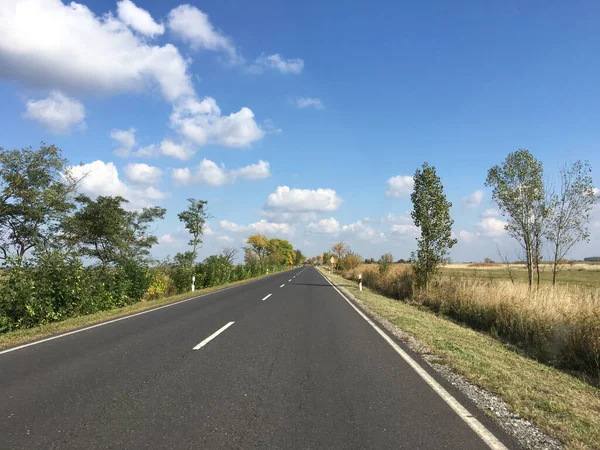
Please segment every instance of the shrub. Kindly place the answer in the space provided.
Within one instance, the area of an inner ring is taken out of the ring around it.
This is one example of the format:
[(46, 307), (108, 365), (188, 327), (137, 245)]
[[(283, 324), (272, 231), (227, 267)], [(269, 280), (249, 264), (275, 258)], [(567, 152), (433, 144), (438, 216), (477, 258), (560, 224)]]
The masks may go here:
[(362, 258), (357, 254), (351, 251), (349, 251), (342, 257), (339, 264), (344, 271), (351, 270), (359, 266), (362, 262)]
[[(195, 274), (194, 267), (187, 265), (174, 265), (170, 267), (169, 274), (176, 293), (179, 294), (187, 292), (191, 290), (192, 278)], [(200, 281), (197, 276), (196, 285), (202, 286), (201, 279)]]
[(151, 274), (151, 281), (145, 296), (152, 300), (167, 297), (173, 294), (175, 290), (171, 279), (165, 271), (161, 269), (154, 269)]
[(393, 263), (393, 255), (389, 253), (385, 253), (387, 254), (382, 255), (379, 261), (378, 260), (379, 270), (380, 274), (384, 274), (387, 273), (390, 267)]

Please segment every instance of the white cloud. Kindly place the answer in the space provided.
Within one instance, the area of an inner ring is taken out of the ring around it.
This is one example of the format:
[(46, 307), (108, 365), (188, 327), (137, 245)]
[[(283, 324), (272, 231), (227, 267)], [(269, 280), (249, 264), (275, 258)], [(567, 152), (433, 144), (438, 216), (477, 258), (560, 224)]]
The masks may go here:
[(15, 80), (29, 86), (46, 89), (59, 89), (69, 92), (105, 93), (138, 92), (157, 85), (169, 102), (194, 93), (187, 71), (187, 63), (173, 45), (152, 46), (136, 35), (120, 20), (110, 13), (98, 16), (85, 6), (74, 2), (65, 5), (59, 0), (2, 0), (0, 7), (0, 78)]
[(258, 163), (249, 165), (232, 171), (231, 174), (236, 178), (240, 178), (248, 180), (256, 180), (269, 178), (271, 176), (270, 169), (270, 164), (267, 162), (260, 159)]
[(136, 6), (131, 0), (120, 0), (117, 4), (118, 17), (126, 24), (136, 31), (148, 37), (153, 37), (164, 34), (164, 26), (155, 22), (149, 12)]
[(329, 218), (320, 220), (316, 223), (310, 223), (307, 227), (308, 230), (312, 232), (328, 234), (337, 234), (340, 230), (340, 224), (335, 218), (331, 217)]
[(420, 228), (412, 224), (393, 224), (390, 228), (392, 234), (397, 235), (403, 236), (418, 237), (420, 234)]
[(506, 230), (505, 229), (506, 222), (500, 220), (493, 217), (489, 217), (482, 220), (476, 223), (476, 227), (481, 231), (481, 233), (488, 237), (499, 237), (505, 234)]
[(491, 208), (487, 209), (481, 213), (481, 217), (484, 218), (496, 217), (500, 216), (500, 212), (498, 209), (494, 208)]
[(295, 228), (285, 223), (275, 223), (264, 220), (254, 223), (246, 225), (241, 225), (225, 220), (221, 220), (220, 225), (223, 230), (234, 233), (245, 233), (250, 234), (257, 233), (264, 234), (268, 236), (279, 235), (283, 235), (290, 236), (294, 234)]
[(160, 168), (152, 166), (142, 163), (135, 163), (133, 164), (128, 164), (124, 169), (126, 177), (133, 183), (140, 184), (159, 184), (162, 176), (162, 171)]
[(480, 236), (480, 232), (471, 232), (464, 230), (460, 230), (456, 238), (457, 238), (459, 243), (463, 242), (468, 244), (474, 241)]
[(115, 165), (111, 162), (106, 163), (100, 160), (88, 164), (76, 166), (70, 166), (68, 169), (73, 176), (77, 179), (81, 179), (78, 185), (80, 192), (88, 195), (93, 198), (100, 196), (121, 196), (130, 201), (127, 207), (131, 209), (138, 209), (145, 206), (156, 204), (155, 200), (162, 200), (168, 195), (153, 187), (141, 188), (133, 188), (129, 186), (120, 179), (118, 171)]
[(387, 180), (388, 188), (386, 191), (386, 196), (392, 198), (397, 198), (408, 197), (412, 192), (414, 184), (413, 176), (407, 176), (399, 175), (390, 178)]
[(273, 211), (263, 210), (259, 210), (258, 214), (274, 222), (281, 222), (290, 223), (305, 222), (316, 219), (317, 215), (315, 212), (298, 212), (300, 213), (292, 212)]
[(226, 244), (231, 244), (234, 242), (233, 238), (230, 237), (226, 235), (220, 235), (222, 236), (217, 236), (217, 240)]
[(209, 224), (205, 224), (203, 228), (203, 234), (207, 236), (215, 235), (213, 234), (215, 233), (212, 229)]
[(141, 158), (145, 158), (156, 157), (158, 154), (159, 149), (158, 148), (155, 144), (150, 144), (150, 145), (143, 147), (139, 148), (136, 152), (133, 153), (134, 156)]
[(324, 106), (322, 102), (319, 98), (311, 98), (301, 97), (296, 100), (296, 106), (301, 109), (310, 107), (314, 107), (316, 109), (324, 109)]
[(172, 173), (173, 182), (177, 185), (198, 185), (219, 186), (233, 183), (239, 178), (249, 180), (265, 179), (271, 176), (269, 163), (261, 160), (258, 163), (249, 165), (236, 170), (227, 171), (223, 164), (221, 167), (211, 160), (204, 159), (193, 172), (188, 168), (174, 169)]
[(229, 182), (227, 175), (222, 168), (212, 161), (205, 159), (204, 158), (193, 174), (189, 168), (177, 169), (173, 170), (173, 179), (176, 185), (180, 185), (201, 184), (211, 186), (220, 186)]
[(176, 105), (171, 116), (171, 126), (187, 139), (199, 146), (215, 143), (228, 147), (249, 147), (253, 142), (261, 139), (265, 133), (258, 125), (254, 119), (254, 114), (249, 108), (243, 107), (237, 113), (233, 113), (228, 116), (222, 116), (221, 111), (213, 97), (206, 97), (201, 101), (190, 97)]
[(119, 148), (114, 151), (115, 156), (116, 155), (124, 158), (128, 157), (131, 151), (136, 144), (135, 131), (137, 131), (133, 127), (128, 130), (113, 129), (110, 133), (110, 137), (114, 140), (119, 144)]
[(395, 214), (390, 213), (386, 216), (380, 219), (381, 224), (382, 223), (405, 224), (412, 225), (414, 222), (411, 216), (410, 217), (410, 212), (407, 212), (403, 215), (399, 216), (393, 215)]
[(466, 207), (471, 208), (477, 207), (480, 205), (484, 195), (483, 191), (477, 189), (474, 193), (469, 196), (463, 198), (462, 200)]
[(191, 5), (185, 4), (177, 7), (170, 12), (168, 18), (168, 25), (172, 32), (174, 33), (193, 48), (199, 50), (204, 49), (214, 51), (222, 51), (227, 53), (231, 63), (242, 63), (243, 59), (238, 55), (234, 44), (232, 40), (214, 28), (209, 19), (208, 15)]
[(325, 212), (337, 210), (341, 205), (343, 201), (333, 189), (319, 189), (315, 190), (303, 189), (291, 189), (287, 186), (279, 186), (274, 193), (269, 195), (264, 206), (265, 210), (271, 210), (289, 212)]
[(164, 234), (158, 238), (159, 244), (172, 244), (176, 242), (176, 239), (170, 234)]
[(170, 139), (165, 139), (160, 143), (159, 151), (162, 155), (177, 158), (175, 159), (186, 160), (191, 159), (195, 154), (196, 152), (189, 144), (185, 143), (176, 143)]
[(299, 58), (286, 59), (279, 54), (267, 55), (263, 54), (249, 67), (249, 71), (256, 73), (260, 73), (267, 69), (277, 70), (282, 73), (286, 74), (290, 73), (295, 74), (301, 73), (304, 67), (304, 61)]
[(600, 198), (600, 189), (594, 187), (593, 190), (594, 197), (595, 196)]
[(359, 220), (359, 221), (348, 225), (344, 225), (341, 230), (343, 232), (351, 235), (361, 240), (368, 241), (374, 243), (382, 242), (387, 240), (385, 233), (378, 231)]
[[(37, 121), (52, 132), (58, 134), (66, 133), (70, 131), (71, 127), (77, 124), (84, 124), (85, 113), (85, 109), (82, 103), (75, 99), (68, 97), (57, 91), (52, 91), (48, 98), (37, 100), (29, 99), (26, 104), (26, 111), (22, 117)], [(2, 75), (2, 69), (0, 69), (0, 78)], [(0, 65), (2, 58), (0, 54)]]
[(265, 119), (263, 122), (262, 126), (262, 130), (267, 134), (278, 134), (282, 133), (282, 129), (276, 125), (274, 121), (271, 119)]

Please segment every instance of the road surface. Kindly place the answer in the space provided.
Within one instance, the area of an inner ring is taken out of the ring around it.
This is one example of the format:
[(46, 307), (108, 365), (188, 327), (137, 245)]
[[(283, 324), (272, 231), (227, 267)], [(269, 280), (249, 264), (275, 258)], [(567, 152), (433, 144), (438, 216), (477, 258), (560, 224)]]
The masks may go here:
[[(397, 449), (484, 449), (490, 446), (423, 379), (373, 327), (312, 267), (280, 273), (237, 287), (38, 344), (0, 354), (0, 449), (93, 449), (160, 449), (263, 449)], [(483, 431), (512, 449), (516, 445), (454, 390), (438, 379), (451, 395), (479, 419)]]

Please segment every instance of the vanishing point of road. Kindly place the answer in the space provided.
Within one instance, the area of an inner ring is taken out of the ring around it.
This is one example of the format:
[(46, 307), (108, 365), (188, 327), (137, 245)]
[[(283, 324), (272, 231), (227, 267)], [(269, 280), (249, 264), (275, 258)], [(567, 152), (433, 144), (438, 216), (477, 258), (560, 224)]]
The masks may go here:
[(309, 266), (282, 273), (52, 339), (0, 352), (0, 449), (441, 449), (517, 448), (516, 444), (462, 395), (431, 371), (426, 364), (357, 310), (315, 269)]

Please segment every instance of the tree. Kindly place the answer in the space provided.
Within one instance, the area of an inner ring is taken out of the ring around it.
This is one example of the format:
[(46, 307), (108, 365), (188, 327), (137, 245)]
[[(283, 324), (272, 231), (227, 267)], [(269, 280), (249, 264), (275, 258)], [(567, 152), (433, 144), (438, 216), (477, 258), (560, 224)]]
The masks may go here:
[(185, 251), (187, 252), (180, 253), (176, 253), (176, 254), (173, 259), (173, 265), (177, 266), (186, 267), (192, 267), (194, 263), (194, 256), (192, 251)]
[(41, 250), (56, 245), (61, 236), (60, 225), (64, 218), (75, 207), (69, 198), (76, 188), (76, 181), (67, 169), (67, 161), (62, 156), (60, 149), (55, 146), (42, 143), (39, 150), (34, 150), (30, 147), (19, 150), (5, 150), (0, 147), (0, 259), (6, 259), (12, 255), (21, 261), (31, 249)]
[(342, 258), (339, 262), (339, 264), (343, 270), (351, 270), (357, 267), (361, 264), (362, 260), (361, 256), (348, 249)]
[(252, 265), (259, 264), (260, 260), (257, 254), (249, 247), (244, 247), (244, 263), (247, 265)]
[(296, 249), (295, 252), (294, 264), (297, 265), (303, 264), (306, 260), (306, 258), (299, 249)]
[(516, 239), (522, 247), (525, 253), (525, 262), (527, 267), (529, 287), (532, 287), (534, 264), (536, 268), (541, 254), (541, 237), (543, 233), (543, 226), (548, 215), (548, 209), (546, 205), (542, 163), (538, 160), (527, 150), (520, 149), (507, 156), (504, 162), (489, 169), (485, 185), (493, 189), (492, 196), (502, 214), (507, 220), (506, 229), (510, 236)]
[[(338, 243), (337, 243), (332, 246), (331, 250), (335, 256), (337, 264), (340, 265), (340, 263), (342, 259), (346, 254), (349, 250), (349, 248), (343, 241)], [(329, 259), (328, 259), (326, 263), (329, 263)]]
[(451, 237), (451, 230), (453, 222), (450, 216), (450, 208), (453, 204), (448, 202), (443, 191), (443, 186), (440, 179), (437, 175), (434, 167), (425, 162), (421, 169), (417, 169), (414, 176), (414, 189), (411, 195), (413, 206), (411, 216), (416, 226), (420, 228), (421, 234), (417, 241), (418, 250), (411, 255), (413, 270), (418, 285), (426, 288), (429, 280), (437, 271), (438, 265), (447, 261), (448, 250), (456, 244), (457, 240)]
[(267, 247), (269, 256), (269, 258), (273, 264), (280, 265), (290, 265), (294, 263), (295, 253), (292, 244), (285, 240), (277, 238), (274, 238), (269, 240)]
[(224, 259), (228, 265), (233, 265), (235, 261), (238, 251), (236, 248), (229, 247), (225, 247), (221, 250), (220, 254)]
[(552, 247), (553, 269), (553, 285), (555, 285), (557, 275), (561, 268), (561, 262), (576, 243), (583, 241), (589, 242), (590, 235), (588, 227), (591, 211), (596, 201), (591, 176), (591, 168), (588, 161), (577, 161), (569, 167), (565, 165), (560, 171), (560, 191), (552, 195), (550, 203), (551, 212), (549, 225), (547, 229), (546, 236)]
[(159, 207), (145, 208), (140, 212), (125, 210), (121, 205), (129, 202), (121, 197), (99, 196), (95, 201), (84, 195), (80, 195), (75, 199), (80, 205), (80, 209), (64, 221), (65, 239), (71, 242), (81, 256), (97, 259), (103, 268), (128, 261), (146, 262), (150, 254), (149, 249), (158, 242), (157, 237), (149, 233), (149, 225), (156, 220), (164, 217), (166, 210)]
[(266, 236), (259, 234), (255, 234), (248, 237), (246, 242), (249, 244), (252, 250), (258, 258), (259, 262), (262, 266), (265, 262), (266, 257), (269, 253), (269, 240)]
[(393, 255), (390, 253), (386, 253), (381, 256), (378, 262), (379, 266), (379, 272), (383, 274), (387, 272), (389, 269), (390, 265), (392, 265), (394, 261)]
[(202, 237), (207, 220), (211, 218), (211, 217), (205, 208), (207, 201), (188, 198), (187, 200), (189, 204), (187, 209), (178, 214), (179, 220), (184, 223), (185, 228), (188, 230), (192, 237), (189, 242), (189, 245), (192, 246), (192, 251), (195, 262), (197, 256), (197, 248), (199, 244), (202, 244)]

